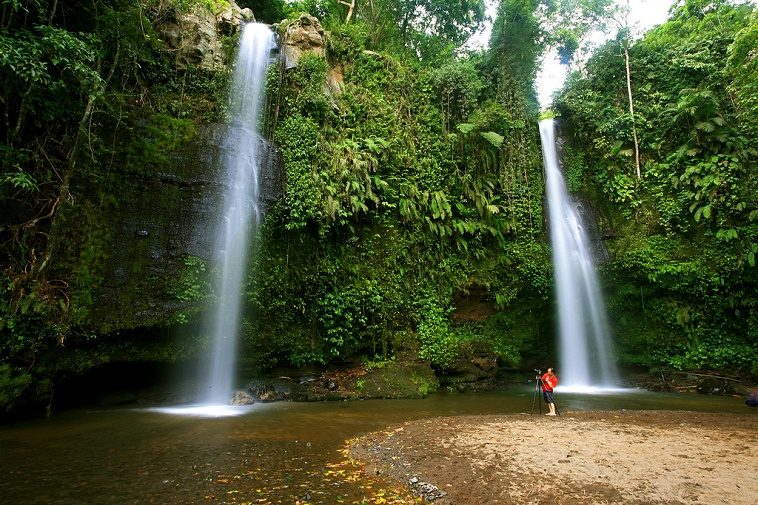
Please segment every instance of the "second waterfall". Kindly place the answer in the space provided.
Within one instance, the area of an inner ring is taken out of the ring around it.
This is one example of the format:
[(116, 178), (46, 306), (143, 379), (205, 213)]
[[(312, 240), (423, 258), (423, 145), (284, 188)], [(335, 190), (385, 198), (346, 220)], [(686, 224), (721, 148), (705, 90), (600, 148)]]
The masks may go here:
[(611, 345), (605, 305), (599, 286), (593, 258), (578, 208), (568, 193), (566, 184), (560, 169), (555, 134), (555, 125), (553, 120), (540, 121), (540, 132), (545, 169), (555, 285), (559, 320), (560, 366), (561, 385), (568, 389), (608, 388), (617, 386), (617, 373)]
[(207, 332), (211, 335), (213, 347), (208, 365), (205, 401), (212, 404), (227, 404), (233, 391), (236, 371), (236, 354), (241, 315), (241, 292), (246, 278), (251, 242), (257, 241), (257, 232), (261, 217), (260, 200), (260, 179), (262, 146), (263, 142), (258, 129), (264, 98), (265, 76), (275, 44), (273, 32), (264, 24), (251, 23), (243, 27), (230, 93), (230, 121), (223, 145), (223, 210), (216, 234), (216, 261), (218, 273), (215, 288), (216, 298), (207, 322)]

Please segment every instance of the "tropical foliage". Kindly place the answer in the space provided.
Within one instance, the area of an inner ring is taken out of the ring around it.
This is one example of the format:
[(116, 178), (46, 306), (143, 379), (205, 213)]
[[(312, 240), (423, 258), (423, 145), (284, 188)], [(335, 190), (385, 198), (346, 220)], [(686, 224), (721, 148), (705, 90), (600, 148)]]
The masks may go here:
[[(457, 326), (449, 320), (455, 294), (480, 285), (488, 287), (492, 304), (528, 313), (526, 306), (547, 303), (549, 291), (548, 253), (541, 241), (542, 229), (541, 205), (542, 179), (534, 133), (527, 128), (537, 108), (525, 85), (513, 90), (507, 80), (485, 94), (482, 78), (486, 60), (481, 54), (457, 58), (439, 67), (417, 60), (404, 63), (384, 45), (372, 45), (371, 39), (331, 32), (327, 60), (308, 55), (283, 75), (274, 138), (281, 150), (288, 183), (285, 197), (269, 216), (251, 298), (258, 317), (249, 326), (248, 342), (264, 363), (326, 361), (362, 353), (386, 355), (418, 346), (420, 354), (443, 367), (469, 342), (484, 343), (513, 365), (519, 363), (522, 344), (539, 338), (540, 325), (520, 325), (516, 317), (502, 319), (499, 331)], [(343, 91), (330, 102), (322, 91), (329, 61), (345, 69)], [(502, 104), (505, 96), (520, 96), (521, 109)], [(486, 71), (509, 76), (507, 65)], [(450, 33), (438, 33), (440, 39), (450, 40)], [(365, 14), (358, 8), (358, 24)]]
[[(272, 65), (267, 80), (270, 102), (264, 131), (278, 149), (286, 182), (283, 194), (268, 213), (245, 293), (250, 316), (244, 321), (244, 361), (259, 368), (405, 356), (425, 358), (442, 372), (460, 357), (486, 352), (510, 367), (554, 355), (551, 265), (543, 212), (543, 179), (536, 123), (540, 112), (533, 84), (541, 56), (554, 47), (566, 63), (575, 60), (591, 27), (620, 25), (608, 0), (500, 0), (487, 50), (465, 50), (464, 42), (482, 28), (485, 14), (482, 0), (239, 1), (281, 31), (304, 11), (318, 17), (325, 27), (326, 56), (306, 55), (291, 70)], [(169, 272), (136, 262), (121, 266), (141, 280), (122, 286), (115, 309), (103, 296), (121, 246), (111, 216), (130, 212), (123, 197), (177, 164), (177, 153), (198, 145), (212, 124), (224, 121), (227, 72), (178, 62), (156, 27), (184, 12), (219, 12), (229, 5), (225, 0), (104, 0), (88, 1), (8, 0), (0, 5), (0, 51), (3, 167), (0, 180), (0, 410), (49, 400), (56, 380), (115, 359), (178, 360), (203, 352), (198, 316), (203, 300), (212, 297), (207, 261), (193, 255), (177, 255)], [(611, 260), (602, 267), (622, 366), (666, 366), (758, 375), (757, 206), (756, 200), (758, 15), (752, 6), (719, 0), (680, 0), (667, 23), (636, 40), (623, 30), (571, 76), (555, 104), (568, 140), (564, 150), (568, 182), (596, 211)], [(146, 300), (148, 294), (171, 300), (177, 310), (157, 315)], [(460, 310), (468, 296), (489, 309), (468, 319)], [(234, 48), (235, 36), (224, 39), (226, 49)]]
[[(616, 330), (629, 361), (668, 363), (680, 369), (717, 368), (734, 371), (756, 371), (756, 346), (758, 342), (755, 253), (758, 224), (755, 120), (745, 99), (756, 100), (754, 55), (748, 57), (746, 41), (755, 35), (757, 19), (753, 7), (722, 2), (690, 1), (680, 3), (667, 23), (649, 33), (630, 48), (635, 98), (635, 118), (624, 113), (623, 50), (620, 39), (609, 42), (589, 61), (585, 76), (574, 75), (558, 100), (558, 108), (576, 140), (577, 155), (584, 160), (583, 185), (603, 207), (613, 239), (608, 241), (615, 260), (610, 267)], [(638, 127), (642, 161), (642, 180), (636, 180), (633, 167), (632, 123)]]

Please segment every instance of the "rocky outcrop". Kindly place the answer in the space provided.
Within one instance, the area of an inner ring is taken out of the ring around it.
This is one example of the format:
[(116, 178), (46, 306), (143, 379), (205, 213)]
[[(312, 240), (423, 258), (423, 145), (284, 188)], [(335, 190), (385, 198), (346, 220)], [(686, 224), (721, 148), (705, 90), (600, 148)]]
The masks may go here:
[(344, 77), (342, 68), (337, 66), (332, 68), (327, 72), (326, 86), (326, 90), (329, 96), (334, 97), (338, 95), (343, 91), (344, 87)]
[(157, 31), (168, 47), (176, 56), (176, 64), (178, 68), (185, 68), (189, 65), (195, 65), (211, 70), (221, 70), (224, 66), (222, 44), (222, 37), (237, 32), (244, 22), (255, 21), (251, 9), (242, 9), (232, 0), (227, 3), (219, 3), (226, 6), (220, 12), (213, 12), (198, 4), (189, 12), (178, 8), (174, 0), (161, 0), (159, 7), (159, 20), (156, 24)]
[[(392, 398), (397, 399), (422, 398), (437, 390), (439, 383), (428, 363), (413, 361), (401, 362), (389, 361), (372, 366), (352, 366), (306, 375), (292, 375), (252, 380), (247, 386), (246, 391), (256, 402), (265, 402), (285, 400), (298, 401), (335, 401), (377, 398)], [(301, 370), (291, 370), (296, 373)]]
[(496, 355), (481, 351), (479, 352), (462, 352), (460, 356), (447, 366), (439, 369), (440, 387), (460, 392), (475, 391), (486, 391), (491, 390), (495, 387), (498, 365)]
[(291, 378), (287, 377), (280, 378), (258, 379), (252, 380), (247, 386), (247, 392), (258, 402), (267, 402), (292, 399), (293, 390), (298, 382)]
[(295, 20), (289, 22), (279, 29), (283, 32), (281, 53), (286, 69), (296, 67), (300, 59), (304, 54), (311, 53), (323, 57), (325, 54), (325, 48), (324, 31), (319, 20), (313, 16), (303, 13)]
[[(311, 54), (321, 57), (325, 57), (325, 33), (318, 19), (303, 12), (297, 19), (288, 21), (278, 27), (278, 31), (281, 36), (281, 59), (285, 69), (291, 69), (297, 67), (301, 58), (306, 54)], [(337, 98), (342, 92), (344, 88), (344, 76), (342, 67), (338, 65), (328, 70), (323, 87), (323, 92), (329, 100), (333, 109), (339, 109)]]
[(496, 309), (493, 298), (486, 287), (476, 285), (469, 287), (464, 293), (463, 291), (455, 293), (454, 298), (454, 310), (451, 316), (454, 321), (458, 323), (469, 322), (481, 322), (485, 320), (490, 316), (496, 313)]

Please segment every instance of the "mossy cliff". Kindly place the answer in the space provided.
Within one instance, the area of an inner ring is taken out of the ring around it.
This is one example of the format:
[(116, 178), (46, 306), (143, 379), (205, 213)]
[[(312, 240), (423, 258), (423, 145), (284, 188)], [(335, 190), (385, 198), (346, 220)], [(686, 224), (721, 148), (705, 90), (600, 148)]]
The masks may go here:
[[(0, 318), (1, 343), (0, 406), (4, 409), (53, 397), (55, 381), (111, 361), (174, 361), (196, 355), (203, 342), (202, 334), (188, 327), (176, 339), (172, 328), (190, 320), (210, 294), (208, 280), (221, 188), (217, 171), (222, 148), (228, 68), (240, 24), (253, 16), (232, 2), (219, 2), (208, 8), (194, 2), (106, 2), (103, 6), (71, 4), (56, 7), (49, 21), (40, 4), (39, 19), (18, 27), (16, 40), (4, 34), (4, 40), (19, 52), (40, 50), (47, 73), (39, 83), (32, 81), (29, 90), (37, 91), (33, 122), (23, 104), (16, 110), (19, 128), (7, 146), (7, 169), (0, 201), (3, 210), (0, 231), (3, 237)], [(67, 85), (71, 66), (88, 75), (95, 92), (79, 106), (74, 102), (64, 109), (47, 86)], [(275, 152), (267, 145), (266, 167), (275, 167)], [(266, 200), (276, 198), (276, 180)], [(48, 116), (51, 125), (41, 123)]]
[[(263, 124), (269, 190), (259, 252), (250, 260), (240, 354), (243, 373), (251, 375), (282, 367), (338, 367), (362, 358), (369, 362), (421, 362), (435, 371), (445, 388), (465, 390), (490, 381), (498, 369), (541, 366), (555, 359), (551, 262), (543, 206), (543, 181), (533, 80), (546, 42), (540, 1), (501, 0), (488, 50), (466, 54), (456, 50), (483, 19), (476, 2), (440, 2), (424, 30), (410, 22), (416, 12), (359, 5), (351, 21), (337, 2), (300, 2), (292, 10), (282, 2), (238, 2), (261, 7), (279, 35), (283, 58), (269, 69), (266, 84), (269, 99)], [(166, 363), (198, 357), (206, 344), (198, 316), (211, 291), (213, 233), (221, 191), (217, 173), (225, 121), (229, 70), (241, 22), (252, 15), (227, 0), (110, 0), (37, 3), (24, 10), (14, 2), (3, 3), (0, 31), (5, 118), (4, 166), (0, 187), (0, 409), (48, 403), (59, 380), (113, 361)], [(569, 141), (564, 162), (569, 185), (591, 203), (608, 256), (602, 270), (622, 366), (710, 369), (734, 376), (756, 374), (755, 179), (755, 120), (750, 114), (755, 68), (749, 57), (756, 19), (750, 6), (713, 5), (713, 12), (700, 10), (689, 0), (676, 10), (674, 20), (631, 48), (641, 86), (638, 106), (644, 176), (637, 181), (628, 163), (633, 149), (623, 84), (624, 61), (614, 40), (588, 63), (589, 77), (574, 76), (557, 102)], [(663, 79), (672, 60), (693, 67)], [(727, 95), (709, 76), (733, 83)], [(718, 57), (700, 61), (700, 45)], [(727, 31), (713, 29), (714, 18), (726, 23)]]
[[(276, 365), (326, 364), (360, 355), (386, 357), (406, 352), (432, 363), (438, 370), (451, 369), (474, 347), (513, 366), (547, 328), (535, 309), (548, 300), (547, 249), (542, 241), (541, 175), (535, 141), (517, 112), (500, 111), (493, 103), (460, 130), (447, 129), (451, 120), (472, 112), (480, 81), (456, 83), (463, 70), (476, 68), (474, 63), (454, 64), (439, 73), (368, 46), (363, 28), (326, 32), (315, 18), (297, 14), (277, 27), (288, 49), (282, 67), (272, 67), (267, 84), (271, 99), (265, 129), (280, 151), (286, 190), (278, 201), (280, 183), (273, 175), (261, 254), (254, 260), (246, 294), (251, 317), (245, 319), (241, 361), (247, 371), (264, 370)], [(52, 380), (112, 361), (173, 361), (197, 355), (204, 345), (197, 314), (210, 293), (210, 260), (220, 187), (216, 176), (231, 50), (219, 63), (217, 47), (233, 48), (235, 35), (226, 23), (219, 44), (203, 42), (215, 56), (191, 58), (186, 42), (207, 31), (189, 23), (195, 18), (209, 19), (194, 6), (189, 14), (184, 3), (153, 2), (131, 6), (115, 2), (107, 13), (84, 9), (100, 37), (113, 39), (92, 67), (100, 70), (101, 97), (93, 108), (81, 110), (83, 120), (71, 159), (59, 161), (68, 175), (65, 201), (53, 179), (39, 193), (54, 202), (54, 210), (43, 223), (49, 232), (13, 224), (32, 217), (36, 207), (15, 207), (3, 233), (16, 234), (20, 247), (6, 249), (3, 368), (3, 381), (11, 386), (3, 406), (50, 396)], [(482, 317), (450, 319), (455, 300), (474, 297), (491, 308)], [(440, 109), (439, 89), (448, 82), (469, 94), (456, 109)], [(518, 145), (508, 145), (495, 130), (514, 130)], [(34, 124), (25, 124), (18, 141), (35, 138)], [(506, 155), (528, 161), (523, 167), (506, 163)], [(278, 167), (272, 147), (267, 167)]]

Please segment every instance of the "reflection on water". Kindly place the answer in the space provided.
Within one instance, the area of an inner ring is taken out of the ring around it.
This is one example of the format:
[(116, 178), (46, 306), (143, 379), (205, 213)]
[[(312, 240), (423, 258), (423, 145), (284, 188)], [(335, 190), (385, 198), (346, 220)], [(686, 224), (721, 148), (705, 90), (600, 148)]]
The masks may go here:
[(561, 393), (578, 393), (588, 395), (606, 395), (611, 394), (615, 395), (622, 394), (628, 394), (638, 392), (638, 390), (626, 388), (597, 386), (560, 386)]
[(219, 417), (230, 417), (242, 415), (248, 413), (254, 409), (260, 407), (260, 405), (247, 405), (243, 406), (208, 404), (191, 404), (189, 405), (167, 407), (155, 407), (144, 409), (148, 411), (181, 416), (208, 417), (214, 418)]
[[(233, 417), (171, 416), (155, 409), (69, 411), (53, 418), (0, 428), (0, 493), (3, 503), (21, 504), (240, 503), (247, 501), (292, 504), (297, 499), (310, 496), (310, 503), (334, 504), (343, 499), (348, 504), (366, 495), (359, 483), (332, 481), (324, 478), (326, 466), (344, 459), (339, 450), (346, 440), (399, 422), (427, 417), (475, 414), (529, 414), (535, 399), (533, 385), (502, 392), (478, 394), (437, 394), (423, 400), (386, 400), (324, 403), (286, 403), (258, 404)], [(747, 409), (741, 399), (628, 391), (620, 393), (595, 395), (561, 393), (560, 388), (556, 392), (557, 407), (564, 412), (575, 410), (642, 410), (657, 409), (744, 413)]]

